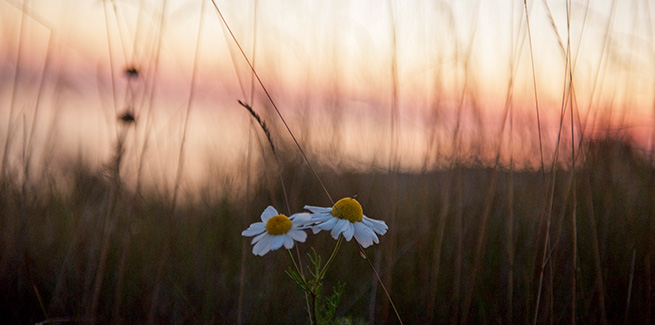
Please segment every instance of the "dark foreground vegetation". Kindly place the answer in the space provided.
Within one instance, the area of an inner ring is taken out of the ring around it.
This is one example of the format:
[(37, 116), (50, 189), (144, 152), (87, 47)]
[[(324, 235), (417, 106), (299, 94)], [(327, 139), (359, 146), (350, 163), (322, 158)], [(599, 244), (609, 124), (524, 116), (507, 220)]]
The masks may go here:
[[(390, 229), (379, 244), (366, 249), (371, 261), (376, 265), (405, 323), (566, 323), (572, 320), (582, 323), (655, 323), (655, 171), (649, 159), (621, 141), (611, 139), (587, 144), (579, 167), (544, 172), (460, 165), (418, 175), (382, 172), (356, 173), (317, 169), (334, 198), (357, 194), (367, 216), (386, 221)], [(93, 170), (83, 164), (69, 166), (64, 173), (67, 190), (62, 189), (60, 176), (44, 177), (37, 184), (25, 185), (8, 175), (3, 181), (0, 196), (0, 315), (2, 323), (31, 323), (47, 321), (134, 323), (307, 323), (303, 294), (283, 272), (291, 265), (285, 251), (276, 251), (261, 257), (252, 256), (249, 240), (239, 235), (270, 203), (285, 212), (285, 201), (274, 169), (262, 171), (244, 195), (227, 191), (217, 196), (211, 188), (196, 197), (172, 203), (172, 198), (145, 191), (129, 191), (107, 170)], [(338, 313), (345, 320), (380, 323), (395, 323), (395, 315), (367, 264), (351, 242), (344, 245), (326, 279), (328, 288), (340, 281), (347, 285)], [(325, 206), (331, 205), (311, 172), (301, 162), (285, 164), (283, 175), (292, 211), (300, 211), (305, 204)], [(313, 246), (325, 258), (336, 243), (327, 233), (319, 233), (298, 246), (304, 257)]]

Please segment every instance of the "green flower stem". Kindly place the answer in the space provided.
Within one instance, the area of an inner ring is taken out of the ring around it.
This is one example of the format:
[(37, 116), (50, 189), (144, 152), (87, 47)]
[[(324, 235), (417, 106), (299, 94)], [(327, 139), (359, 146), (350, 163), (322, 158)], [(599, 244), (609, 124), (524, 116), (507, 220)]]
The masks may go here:
[[(303, 268), (301, 254), (300, 256), (300, 251), (297, 244), (295, 247), (296, 254), (298, 258), (298, 264), (296, 267), (297, 272), (301, 272), (299, 273), (303, 280), (305, 288), (307, 287), (307, 283), (305, 279), (304, 274), (302, 271)], [(312, 310), (312, 305), (310, 302), (309, 294), (307, 289), (304, 289), (304, 294), (308, 316), (310, 320), (310, 325), (312, 325), (316, 323), (312, 323), (312, 312), (309, 311)], [(291, 252), (289, 250), (289, 254), (292, 256)], [(291, 260), (295, 262), (293, 258)], [(311, 300), (314, 301), (314, 299)]]
[[(307, 309), (309, 316), (310, 324), (317, 324), (316, 313), (316, 307), (315, 296), (314, 292), (310, 292), (306, 289), (304, 289), (305, 293), (306, 302), (308, 303)], [(307, 282), (304, 275), (296, 262), (290, 249), (287, 249), (288, 254), (297, 273), (303, 283), (303, 288), (308, 288)], [(311, 297), (311, 302), (307, 296), (308, 292)]]
[(324, 277), (327, 270), (334, 260), (340, 248), (341, 244), (343, 240), (343, 236), (341, 235), (340, 235), (333, 251), (331, 255), (322, 270), (321, 270), (317, 279), (318, 281), (322, 281)]
[(290, 249), (287, 249), (288, 254), (297, 273), (300, 277), (303, 282), (304, 286), (307, 283), (303, 273), (302, 272), (299, 267), (294, 258), (292, 253)]

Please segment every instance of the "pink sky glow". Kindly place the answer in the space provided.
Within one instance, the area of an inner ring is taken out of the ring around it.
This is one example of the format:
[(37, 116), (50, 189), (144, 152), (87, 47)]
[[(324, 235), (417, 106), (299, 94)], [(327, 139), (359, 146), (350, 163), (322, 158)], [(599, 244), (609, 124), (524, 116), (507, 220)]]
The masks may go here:
[[(408, 2), (394, 1), (215, 1), (295, 135), (317, 161), (363, 169), (389, 167), (390, 158), (411, 172), (444, 165), (455, 151), (491, 162), (500, 151), (503, 164), (511, 157), (519, 164), (534, 166), (538, 157), (533, 69), (524, 7), (520, 1), (416, 1)], [(249, 103), (270, 125), (276, 142), (290, 142), (290, 138), (214, 9), (211, 1), (25, 1), (0, 2), (0, 80), (0, 134), (16, 164), (34, 128), (34, 151), (43, 157), (80, 155), (97, 164), (106, 162), (121, 126), (115, 117), (129, 107), (138, 116), (128, 138), (132, 162), (127, 162), (126, 173), (136, 174), (136, 160), (145, 159), (145, 173), (153, 183), (170, 184), (183, 136), (184, 117), (189, 113), (185, 157), (189, 178), (201, 181), (213, 170), (241, 166), (252, 149), (262, 158), (261, 147), (254, 139), (263, 137), (237, 99)], [(566, 50), (569, 34), (573, 69), (573, 101), (577, 139), (621, 131), (636, 141), (645, 151), (650, 150), (654, 131), (655, 73), (654, 6), (646, 1), (575, 1), (571, 4), (569, 33), (565, 1), (528, 1), (533, 54), (545, 157), (553, 157), (564, 93), (567, 89)], [(570, 138), (570, 117), (568, 104), (562, 142)], [(122, 71), (135, 66), (140, 72), (139, 78), (129, 80)], [(513, 120), (503, 120), (507, 107)]]

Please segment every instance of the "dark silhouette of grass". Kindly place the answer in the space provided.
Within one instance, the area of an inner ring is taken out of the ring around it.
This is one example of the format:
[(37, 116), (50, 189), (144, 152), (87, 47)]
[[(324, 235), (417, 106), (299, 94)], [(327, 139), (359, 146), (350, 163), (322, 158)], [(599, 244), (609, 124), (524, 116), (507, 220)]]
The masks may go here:
[[(488, 322), (506, 319), (507, 274), (513, 274), (514, 291), (512, 296), (514, 321), (532, 319), (536, 286), (534, 273), (540, 270), (528, 268), (538, 251), (533, 247), (540, 215), (533, 202), (542, 202), (541, 171), (522, 171), (460, 166), (457, 170), (441, 170), (418, 175), (398, 173), (397, 188), (399, 216), (390, 227), (397, 237), (397, 254), (389, 269), (394, 285), (388, 288), (405, 322), (412, 323), (451, 319), (461, 302), (450, 301), (454, 278), (459, 276), (463, 287), (473, 287), (468, 313), (470, 322)], [(180, 203), (174, 212), (175, 228), (160, 221), (170, 212), (164, 198), (144, 191), (137, 207), (132, 193), (125, 189), (115, 206), (118, 215), (140, 210), (129, 223), (121, 222), (111, 235), (95, 321), (143, 322), (154, 286), (160, 287), (154, 321), (227, 323), (236, 321), (243, 237), (239, 236), (242, 200), (231, 196), (206, 198), (195, 203)], [(586, 143), (587, 163), (575, 174), (581, 193), (577, 207), (578, 275), (576, 279), (576, 319), (599, 323), (603, 308), (608, 322), (653, 322), (652, 267), (655, 258), (654, 221), (655, 169), (633, 148), (615, 137)], [(103, 211), (115, 185), (105, 173), (73, 161), (66, 174), (72, 182), (70, 191), (62, 191), (52, 184), (29, 189), (22, 230), (5, 228), (1, 233), (0, 288), (0, 314), (4, 322), (34, 323), (45, 320), (44, 311), (51, 319), (84, 320), (88, 303), (84, 281), (103, 243), (98, 235), (104, 225)], [(247, 323), (297, 323), (306, 318), (303, 297), (279, 269), (288, 264), (286, 254), (270, 254), (263, 258), (246, 257), (242, 320)], [(346, 295), (338, 314), (363, 319), (368, 313), (370, 271), (353, 243), (346, 244), (326, 281), (346, 281)], [(564, 218), (552, 232), (554, 240), (548, 261), (552, 266), (552, 300), (544, 298), (543, 304), (552, 304), (553, 322), (571, 317), (570, 284), (571, 223)], [(328, 185), (340, 193), (358, 193), (367, 215), (384, 219), (390, 214), (381, 203), (389, 193), (382, 188), (391, 181), (388, 173), (356, 173), (316, 168)], [(307, 202), (325, 202), (324, 192), (309, 179), (298, 176), (311, 173), (300, 160), (286, 162), (291, 206), (297, 208)], [(1, 224), (8, 225), (22, 214), (15, 198), (25, 195), (15, 184), (5, 183), (0, 198)], [(553, 203), (555, 220), (571, 213), (573, 207), (568, 191), (569, 176), (558, 178)], [(505, 236), (509, 188), (513, 191), (514, 264), (507, 263)], [(269, 190), (260, 184), (248, 200), (251, 211), (258, 211), (270, 203)], [(461, 204), (446, 210), (452, 189), (444, 186), (456, 171), (460, 176)], [(323, 253), (332, 246), (332, 238), (318, 234), (299, 247), (303, 256), (311, 245)], [(160, 242), (170, 241), (170, 252), (158, 281), (155, 276), (161, 256)], [(384, 236), (378, 248), (367, 252), (372, 261), (390, 245)], [(124, 273), (124, 286), (117, 298), (114, 284), (119, 267)], [(125, 265), (120, 264), (124, 234), (130, 238)], [(454, 239), (461, 236), (461, 272), (453, 265), (459, 254)], [(274, 185), (275, 201), (283, 201), (280, 185)], [(435, 238), (442, 237), (442, 252), (436, 253)], [(488, 213), (486, 229), (481, 228), (480, 217)], [(379, 322), (393, 321), (396, 317), (390, 314)], [(600, 265), (602, 284), (595, 272)], [(120, 302), (118, 315), (112, 307)], [(539, 321), (551, 321), (543, 314)], [(477, 271), (473, 262), (480, 259)]]

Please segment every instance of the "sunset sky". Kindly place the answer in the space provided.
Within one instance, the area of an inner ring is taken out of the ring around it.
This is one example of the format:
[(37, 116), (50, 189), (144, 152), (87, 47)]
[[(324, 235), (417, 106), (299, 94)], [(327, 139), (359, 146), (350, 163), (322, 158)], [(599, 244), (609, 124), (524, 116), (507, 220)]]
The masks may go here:
[[(494, 143), (512, 141), (512, 151), (534, 156), (536, 133), (535, 87), (523, 1), (215, 1), (293, 131), (309, 147), (323, 153), (335, 150), (355, 164), (385, 166), (394, 152), (403, 157), (400, 164), (411, 170), (436, 163), (434, 153), (447, 155), (457, 131), (464, 147), (484, 138), (489, 148), (476, 153), (492, 157), (498, 150)], [(47, 142), (54, 126), (65, 145), (60, 150), (83, 151), (100, 161), (105, 160), (118, 130), (114, 116), (130, 106), (144, 123), (137, 123), (134, 144), (154, 141), (152, 173), (168, 168), (156, 160), (178, 154), (187, 107), (189, 114), (187, 161), (219, 160), (226, 165), (241, 163), (248, 147), (251, 118), (236, 100), (250, 103), (271, 125), (277, 139), (289, 139), (257, 83), (253, 88), (251, 72), (222, 23), (211, 1), (126, 1), (6, 1), (0, 2), (0, 56), (2, 79), (0, 108), (2, 141), (9, 135), (16, 155), (31, 124), (40, 81), (46, 67), (37, 120), (37, 139)], [(647, 0), (615, 1), (572, 1), (569, 31), (565, 1), (528, 1), (538, 100), (548, 157), (552, 154), (558, 130), (566, 77), (566, 46), (570, 34), (576, 125), (587, 136), (608, 128), (627, 130), (646, 150), (652, 143), (655, 90), (655, 7)], [(508, 97), (514, 121), (511, 137), (502, 126)], [(129, 81), (122, 72), (128, 67), (137, 67), (141, 73), (139, 80)]]

